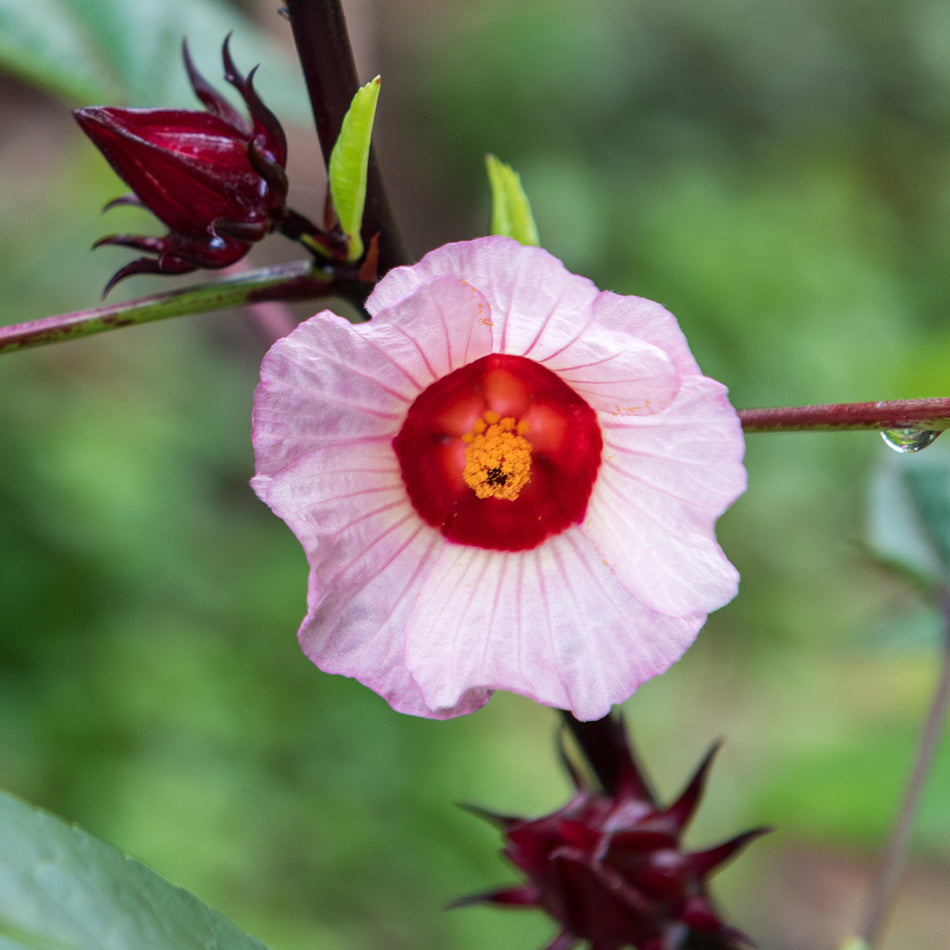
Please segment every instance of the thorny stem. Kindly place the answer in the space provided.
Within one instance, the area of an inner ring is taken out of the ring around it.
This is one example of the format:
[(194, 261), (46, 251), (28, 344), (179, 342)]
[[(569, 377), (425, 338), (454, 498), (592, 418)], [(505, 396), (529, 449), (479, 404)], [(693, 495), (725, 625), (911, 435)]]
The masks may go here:
[[(340, 0), (286, 0), (286, 7), (309, 95), (325, 163), (329, 164), (329, 158), (340, 131), (344, 117), (359, 86), (355, 64)], [(394, 266), (409, 263), (386, 195), (374, 150), (370, 151), (367, 188), (362, 231), (363, 241), (367, 246), (374, 235), (379, 234), (379, 274), (383, 274)]]
[(740, 410), (739, 415), (745, 433), (762, 432), (817, 431), (882, 430), (908, 428), (939, 431), (950, 428), (950, 398), (925, 399), (820, 405)]
[(269, 301), (295, 301), (331, 296), (349, 297), (361, 303), (365, 298), (367, 285), (358, 282), (356, 271), (342, 275), (338, 264), (334, 272), (322, 271), (310, 261), (297, 261), (276, 266), (250, 271), (214, 282), (151, 295), (127, 302), (47, 317), (18, 324), (0, 327), (0, 354), (17, 350), (74, 339), (122, 327), (142, 324), (168, 318)]
[(859, 934), (869, 948), (873, 948), (882, 936), (894, 905), (907, 857), (910, 833), (923, 789), (944, 725), (950, 700), (950, 590), (942, 593), (942, 606), (945, 626), (941, 669), (937, 685), (921, 735), (915, 759), (896, 821), (877, 876), (872, 888), (866, 920)]

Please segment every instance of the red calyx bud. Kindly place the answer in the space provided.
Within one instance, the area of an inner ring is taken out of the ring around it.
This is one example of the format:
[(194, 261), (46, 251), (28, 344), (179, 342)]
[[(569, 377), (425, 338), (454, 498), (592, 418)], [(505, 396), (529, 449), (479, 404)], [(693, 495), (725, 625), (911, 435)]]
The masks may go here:
[(254, 70), (246, 77), (236, 69), (228, 49), (228, 37), (222, 47), (226, 80), (240, 92), (250, 114), (248, 120), (198, 74), (184, 43), (183, 54), (191, 85), (207, 111), (175, 109), (128, 109), (94, 106), (74, 110), (78, 123), (121, 178), (132, 188), (134, 193), (109, 204), (137, 204), (148, 209), (171, 229), (163, 238), (121, 234), (103, 238), (96, 246), (107, 244), (127, 246), (156, 255), (134, 260), (114, 274), (105, 291), (134, 273), (182, 274), (201, 268), (221, 268), (237, 262), (259, 240), (269, 233), (285, 217), (287, 148), (284, 133), (276, 117), (263, 105), (252, 86)]
[(686, 852), (681, 845), (681, 837), (699, 802), (716, 747), (708, 754), (679, 798), (670, 806), (660, 807), (629, 748), (621, 720), (616, 720), (612, 735), (617, 781), (611, 793), (587, 785), (569, 765), (577, 793), (558, 811), (535, 820), (496, 816), (474, 807), (470, 810), (499, 824), (505, 836), (504, 856), (525, 874), (528, 882), (456, 901), (453, 906), (483, 903), (541, 908), (563, 928), (546, 950), (569, 950), (586, 941), (594, 950), (676, 950), (680, 948), (731, 948), (754, 945), (748, 937), (723, 922), (706, 890), (706, 877), (767, 829), (755, 829), (701, 852)]

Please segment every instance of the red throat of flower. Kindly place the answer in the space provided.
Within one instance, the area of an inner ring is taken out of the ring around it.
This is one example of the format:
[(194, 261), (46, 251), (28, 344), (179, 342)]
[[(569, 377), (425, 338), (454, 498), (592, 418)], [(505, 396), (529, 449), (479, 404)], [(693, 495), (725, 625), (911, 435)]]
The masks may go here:
[(600, 464), (603, 442), (595, 411), (555, 374), (537, 362), (518, 356), (494, 353), (448, 374), (425, 389), (415, 400), (393, 444), (410, 500), (420, 516), (454, 542), (497, 550), (528, 550), (583, 519)]

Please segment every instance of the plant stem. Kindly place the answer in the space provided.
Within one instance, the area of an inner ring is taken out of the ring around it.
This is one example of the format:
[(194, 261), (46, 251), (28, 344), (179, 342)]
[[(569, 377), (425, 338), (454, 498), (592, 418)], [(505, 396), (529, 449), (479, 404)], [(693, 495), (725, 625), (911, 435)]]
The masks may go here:
[(74, 339), (114, 329), (185, 315), (268, 301), (295, 301), (330, 296), (351, 296), (362, 301), (365, 297), (365, 285), (358, 282), (355, 274), (343, 276), (319, 269), (310, 261), (298, 261), (250, 271), (214, 282), (151, 295), (127, 302), (47, 317), (23, 323), (0, 327), (0, 353)]
[(950, 398), (923, 399), (755, 409), (740, 410), (739, 415), (745, 433), (762, 432), (880, 430), (907, 428), (925, 430), (942, 431), (950, 427)]
[(941, 670), (928, 714), (923, 727), (915, 759), (900, 808), (876, 879), (872, 887), (867, 916), (863, 928), (858, 932), (869, 948), (873, 948), (882, 935), (894, 906), (907, 857), (910, 832), (917, 812), (922, 791), (943, 729), (950, 700), (950, 591), (942, 594), (943, 613), (945, 626)]
[(620, 776), (620, 762), (617, 752), (617, 730), (622, 728), (611, 713), (599, 720), (587, 721), (579, 721), (568, 711), (562, 709), (562, 718), (584, 755), (594, 774), (608, 794), (613, 794), (617, 788)]
[[(286, 5), (312, 108), (325, 163), (329, 164), (329, 158), (342, 126), (343, 119), (359, 86), (358, 78), (343, 11), (339, 0), (286, 0)], [(381, 275), (394, 266), (409, 263), (386, 195), (374, 150), (370, 151), (366, 199), (362, 231), (364, 243), (367, 247), (373, 235), (379, 234), (379, 271)]]

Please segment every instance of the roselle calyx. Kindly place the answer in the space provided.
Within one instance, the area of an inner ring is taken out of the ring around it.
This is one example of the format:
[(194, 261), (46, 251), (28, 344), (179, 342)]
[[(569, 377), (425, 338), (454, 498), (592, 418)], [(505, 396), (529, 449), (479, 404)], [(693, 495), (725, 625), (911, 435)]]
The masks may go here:
[(617, 719), (610, 739), (617, 782), (610, 792), (586, 783), (564, 757), (577, 791), (568, 803), (558, 810), (538, 819), (517, 819), (470, 807), (471, 811), (501, 827), (505, 839), (504, 856), (526, 876), (527, 882), (456, 901), (452, 906), (485, 903), (543, 909), (562, 929), (546, 950), (571, 950), (583, 942), (596, 950), (715, 950), (755, 945), (745, 934), (723, 922), (707, 891), (706, 878), (767, 828), (754, 829), (703, 851), (688, 852), (682, 847), (681, 837), (700, 800), (716, 747), (706, 756), (677, 800), (669, 806), (660, 806), (629, 747), (621, 719)]
[(148, 254), (122, 267), (108, 283), (106, 293), (120, 280), (137, 273), (182, 274), (201, 268), (223, 268), (240, 260), (256, 242), (277, 228), (295, 237), (317, 228), (285, 207), (288, 186), (286, 174), (287, 148), (285, 135), (276, 117), (262, 102), (253, 88), (254, 69), (246, 76), (237, 70), (225, 39), (222, 53), (226, 80), (239, 92), (249, 112), (246, 118), (200, 75), (183, 43), (183, 59), (193, 90), (206, 110), (89, 106), (73, 111), (79, 125), (134, 193), (106, 205), (132, 204), (145, 207), (170, 228), (164, 237), (117, 234), (102, 239), (95, 244), (133, 247)]

